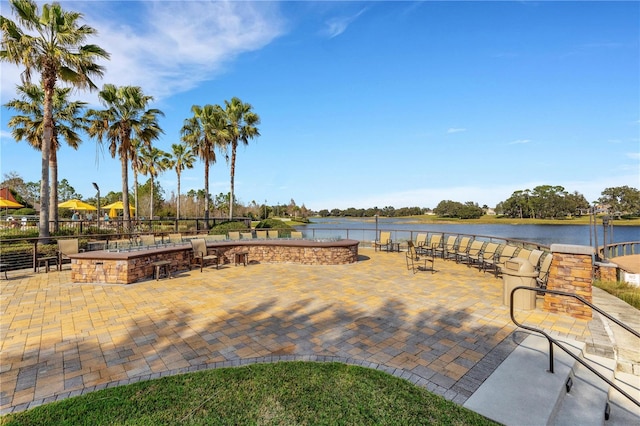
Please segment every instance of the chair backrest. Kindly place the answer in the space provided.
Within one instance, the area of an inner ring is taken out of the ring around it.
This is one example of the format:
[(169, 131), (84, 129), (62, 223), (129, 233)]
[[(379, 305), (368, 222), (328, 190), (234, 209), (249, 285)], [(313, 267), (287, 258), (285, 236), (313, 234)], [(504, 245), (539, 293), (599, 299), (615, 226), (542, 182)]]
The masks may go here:
[(240, 232), (238, 231), (229, 231), (228, 234), (228, 238), (231, 240), (239, 240), (240, 238)]
[(542, 250), (534, 249), (536, 250), (532, 250), (528, 260), (532, 264), (534, 268), (538, 268), (538, 265), (541, 258), (544, 253)]
[(253, 239), (253, 234), (250, 232), (244, 232), (240, 234), (241, 238), (242, 239)]
[(415, 246), (420, 247), (426, 245), (427, 241), (427, 234), (425, 233), (418, 233), (416, 237)]
[(63, 240), (57, 240), (58, 246), (58, 251), (64, 255), (75, 254), (79, 253), (79, 239), (67, 239)]
[(445, 247), (448, 252), (453, 252), (455, 249), (457, 240), (457, 236), (448, 236), (445, 245)]
[(430, 240), (429, 242), (429, 246), (433, 248), (436, 248), (441, 246), (442, 240), (442, 234), (436, 234), (432, 235)]
[(519, 250), (516, 256), (516, 257), (521, 258), (527, 260), (529, 260), (529, 258), (532, 252), (531, 250), (522, 248), (523, 249)]
[(507, 260), (513, 257), (516, 252), (518, 248), (517, 246), (513, 246), (513, 245), (509, 244), (505, 245), (500, 254), (499, 262), (502, 263)]
[(540, 268), (537, 280), (541, 285), (542, 287), (546, 287), (546, 283), (548, 279), (549, 272), (552, 261), (553, 255), (550, 253), (548, 253), (543, 260)]
[(267, 230), (267, 237), (270, 239), (275, 239), (279, 238), (279, 231), (277, 230)]
[(379, 245), (380, 244), (388, 244), (391, 240), (391, 232), (389, 231), (380, 231)]
[(300, 231), (292, 231), (291, 234), (291, 238), (294, 239), (302, 239), (303, 237), (303, 233)]
[(478, 255), (481, 252), (484, 245), (484, 241), (476, 240), (474, 240), (471, 244), (471, 245), (468, 251), (468, 254), (474, 256)]
[(155, 243), (155, 239), (154, 235), (142, 235), (138, 238), (140, 238), (140, 241), (141, 245), (146, 246), (154, 245)]
[(416, 247), (412, 241), (408, 240), (407, 242), (408, 248), (406, 255), (408, 257), (412, 258), (412, 259), (417, 257), (417, 253), (415, 249), (415, 247)]
[(457, 247), (456, 252), (456, 253), (460, 254), (461, 253), (466, 253), (471, 243), (471, 237), (463, 237), (460, 241)]
[(212, 234), (214, 235), (209, 235), (205, 237), (205, 241), (222, 241), (226, 239), (226, 236), (222, 234)]
[(482, 252), (484, 258), (487, 259), (489, 258), (493, 258), (499, 246), (499, 244), (497, 243), (493, 243), (489, 242), (484, 248)]
[(265, 230), (257, 230), (256, 233), (256, 237), (260, 239), (266, 239), (267, 237), (267, 231)]
[(195, 238), (190, 240), (194, 254), (195, 257), (203, 257), (207, 255), (206, 241), (204, 239), (200, 238)]
[(172, 233), (168, 234), (169, 241), (173, 243), (180, 242), (182, 242), (182, 234), (180, 233)]

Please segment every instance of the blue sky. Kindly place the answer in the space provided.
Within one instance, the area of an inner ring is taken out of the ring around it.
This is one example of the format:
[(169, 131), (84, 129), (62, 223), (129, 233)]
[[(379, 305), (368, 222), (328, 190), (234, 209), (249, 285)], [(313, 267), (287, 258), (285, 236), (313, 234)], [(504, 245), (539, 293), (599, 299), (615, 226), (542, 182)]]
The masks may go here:
[[(260, 137), (239, 148), (236, 169), (236, 196), (242, 203), (296, 203), (312, 209), (387, 206), (435, 207), (442, 199), (491, 205), (508, 198), (514, 191), (547, 184), (582, 193), (590, 201), (596, 200), (605, 187), (640, 184), (640, 2), (623, 2), (212, 2), (62, 1), (67, 9), (83, 12), (86, 23), (100, 31), (91, 41), (112, 53), (104, 78), (96, 84), (140, 85), (166, 115), (160, 122), (165, 133), (155, 145), (167, 151), (179, 140), (180, 129), (192, 105), (221, 104), (235, 96), (252, 105), (261, 118)], [(119, 162), (86, 136), (78, 151), (63, 146), (59, 153), (60, 176), (87, 198), (96, 195), (91, 182), (99, 183), (102, 194), (121, 189)], [(26, 144), (13, 142), (6, 124), (12, 112), (1, 109), (1, 173), (16, 171), (27, 181), (40, 181), (40, 155)], [(210, 193), (229, 192), (229, 168), (222, 155), (210, 171)], [(2, 105), (14, 97), (20, 70), (6, 63), (0, 64)], [(182, 191), (204, 188), (202, 162), (182, 174)], [(167, 171), (158, 178), (168, 197), (176, 188), (176, 172)], [(77, 97), (97, 105), (96, 93), (78, 92)], [(10, 14), (7, 1), (0, 4), (4, 16)]]

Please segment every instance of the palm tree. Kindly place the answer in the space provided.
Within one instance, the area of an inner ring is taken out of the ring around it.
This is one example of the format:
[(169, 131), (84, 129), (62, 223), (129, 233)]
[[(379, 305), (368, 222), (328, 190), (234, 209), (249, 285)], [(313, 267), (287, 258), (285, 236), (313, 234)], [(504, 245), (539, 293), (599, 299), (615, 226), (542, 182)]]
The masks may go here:
[(42, 5), (42, 14), (34, 0), (11, 0), (11, 7), (17, 18), (16, 22), (0, 15), (0, 25), (2, 32), (0, 60), (25, 67), (22, 76), (24, 82), (30, 82), (32, 72), (39, 73), (44, 94), (43, 111), (43, 125), (41, 147), (42, 156), (41, 167), (40, 201), (41, 205), (39, 227), (39, 237), (49, 237), (49, 165), (51, 144), (54, 136), (53, 101), (57, 80), (62, 80), (77, 88), (96, 88), (90, 78), (103, 75), (103, 67), (94, 62), (102, 58), (109, 59), (109, 54), (98, 46), (84, 43), (88, 37), (96, 34), (96, 30), (91, 27), (79, 24), (82, 14), (75, 12), (67, 12), (58, 3)]
[(236, 152), (239, 141), (248, 146), (249, 139), (260, 136), (257, 126), (260, 122), (260, 118), (256, 113), (252, 112), (252, 106), (248, 103), (243, 103), (238, 97), (233, 97), (230, 102), (225, 100), (225, 115), (227, 131), (227, 139), (224, 141), (231, 146), (230, 173), (230, 196), (229, 219), (233, 217), (234, 186), (235, 174)]
[(209, 211), (209, 165), (216, 162), (215, 148), (220, 146), (226, 135), (223, 117), (219, 106), (206, 105), (202, 107), (196, 105), (192, 106), (193, 117), (186, 119), (181, 130), (182, 140), (190, 146), (204, 163), (205, 167), (204, 179), (205, 177), (205, 194), (204, 209), (205, 226), (208, 227)]
[(131, 165), (134, 177), (134, 210), (135, 218), (138, 219), (138, 210), (138, 173), (142, 166), (140, 156), (140, 152), (143, 146), (142, 142), (138, 139), (134, 138), (131, 142), (131, 150), (130, 154)]
[(99, 94), (100, 99), (107, 109), (103, 110), (89, 110), (86, 115), (90, 122), (87, 132), (91, 136), (97, 138), (99, 143), (103, 143), (104, 138), (108, 141), (110, 154), (114, 158), (119, 155), (121, 163), (123, 219), (128, 230), (131, 230), (131, 220), (129, 206), (128, 178), (128, 166), (129, 158), (132, 148), (132, 141), (134, 137), (144, 141), (156, 140), (163, 132), (158, 123), (158, 116), (164, 116), (161, 110), (153, 109), (144, 110), (154, 97), (144, 95), (141, 88), (136, 86), (125, 86), (117, 87), (111, 84), (105, 84)]
[(150, 218), (153, 219), (154, 215), (153, 209), (154, 203), (154, 180), (158, 175), (161, 172), (171, 167), (170, 158), (170, 154), (155, 147), (145, 147), (143, 146), (140, 152), (140, 172), (145, 175), (149, 175), (151, 180), (150, 203)]
[(172, 144), (172, 150), (173, 154), (171, 167), (176, 171), (177, 177), (177, 209), (176, 218), (180, 220), (180, 204), (181, 174), (183, 170), (193, 168), (196, 158), (190, 147), (183, 143), (178, 144)]
[[(55, 88), (53, 100), (53, 136), (51, 140), (49, 163), (51, 186), (49, 204), (49, 215), (54, 224), (54, 232), (58, 232), (58, 175), (57, 152), (60, 147), (59, 139), (63, 138), (70, 147), (77, 149), (81, 139), (76, 130), (84, 128), (82, 119), (79, 115), (80, 111), (85, 107), (86, 103), (81, 101), (69, 102), (67, 98), (72, 88)], [(12, 130), (12, 135), (16, 141), (25, 140), (36, 149), (40, 151), (43, 132), (43, 113), (44, 91), (35, 84), (28, 83), (17, 87), (20, 98), (9, 101), (5, 106), (21, 113), (10, 118), (8, 125)]]

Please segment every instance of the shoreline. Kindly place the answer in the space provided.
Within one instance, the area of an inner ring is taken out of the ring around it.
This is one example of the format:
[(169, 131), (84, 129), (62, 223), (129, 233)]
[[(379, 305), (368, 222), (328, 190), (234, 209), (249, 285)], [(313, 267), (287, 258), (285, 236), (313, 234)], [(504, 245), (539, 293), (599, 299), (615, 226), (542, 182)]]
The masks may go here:
[[(529, 219), (507, 218), (500, 218), (493, 216), (484, 216), (478, 219), (463, 219), (439, 218), (432, 216), (410, 216), (394, 217), (380, 216), (379, 219), (399, 219), (409, 223), (432, 224), (444, 224), (442, 225), (456, 224), (475, 225), (473, 224), (492, 225), (498, 225), (502, 224), (507, 225), (579, 225), (588, 226), (590, 225), (588, 216), (575, 219)], [(612, 221), (613, 226), (640, 226), (640, 218), (627, 220), (616, 220)], [(345, 220), (355, 220), (367, 222), (372, 222), (376, 219), (372, 217), (335, 217), (331, 216), (330, 218), (339, 218)], [(322, 217), (314, 216), (309, 218), (311, 223), (318, 223), (313, 220), (323, 219)], [(602, 225), (602, 219), (599, 217), (598, 224)]]

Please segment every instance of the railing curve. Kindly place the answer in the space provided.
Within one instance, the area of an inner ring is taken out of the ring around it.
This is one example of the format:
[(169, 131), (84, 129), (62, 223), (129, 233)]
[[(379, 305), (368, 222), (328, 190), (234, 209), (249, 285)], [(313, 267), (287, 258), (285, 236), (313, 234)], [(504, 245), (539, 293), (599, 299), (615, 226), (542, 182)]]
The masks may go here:
[(583, 303), (634, 335), (640, 339), (640, 333), (607, 313), (580, 296), (575, 294), (557, 290), (543, 289), (535, 287), (519, 286), (512, 289), (510, 296), (510, 315), (514, 324), (519, 327), (543, 335), (549, 341), (549, 372), (554, 374), (554, 368), (553, 345), (557, 346), (605, 382), (623, 395), (637, 406), (640, 407), (640, 401), (637, 400), (617, 385), (608, 379), (586, 362), (574, 354), (555, 339), (542, 330), (519, 323), (514, 316), (514, 295), (516, 291), (521, 290), (532, 291), (553, 294), (562, 296), (571, 297)]
[(604, 258), (610, 258), (631, 255), (640, 254), (640, 241), (634, 241), (630, 242), (609, 243), (605, 246), (599, 246), (599, 255)]

